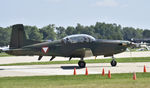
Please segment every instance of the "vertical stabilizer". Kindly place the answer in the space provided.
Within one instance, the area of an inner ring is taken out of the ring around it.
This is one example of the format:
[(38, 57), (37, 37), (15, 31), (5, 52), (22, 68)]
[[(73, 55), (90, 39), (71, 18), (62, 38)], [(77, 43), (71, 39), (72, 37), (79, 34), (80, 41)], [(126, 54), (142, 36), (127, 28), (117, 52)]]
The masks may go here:
[(26, 37), (23, 24), (15, 24), (17, 25), (13, 25), (12, 28), (11, 38), (10, 43), (10, 49), (20, 48), (24, 46), (25, 41), (27, 40)]

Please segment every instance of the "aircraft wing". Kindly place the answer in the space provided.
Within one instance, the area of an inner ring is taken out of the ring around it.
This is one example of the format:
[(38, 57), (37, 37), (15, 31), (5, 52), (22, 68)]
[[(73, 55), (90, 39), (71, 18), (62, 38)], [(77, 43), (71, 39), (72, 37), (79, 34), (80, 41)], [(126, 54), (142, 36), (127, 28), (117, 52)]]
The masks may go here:
[(74, 56), (78, 56), (85, 57), (93, 56), (92, 50), (89, 48), (80, 48), (82, 49), (77, 49), (72, 52), (73, 57)]

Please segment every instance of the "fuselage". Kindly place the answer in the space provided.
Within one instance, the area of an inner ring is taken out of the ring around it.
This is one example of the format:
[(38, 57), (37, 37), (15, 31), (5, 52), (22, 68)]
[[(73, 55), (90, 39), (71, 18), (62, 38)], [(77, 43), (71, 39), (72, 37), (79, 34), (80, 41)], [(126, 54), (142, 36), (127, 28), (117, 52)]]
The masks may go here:
[[(112, 56), (115, 54), (120, 53), (126, 50), (126, 48), (130, 46), (132, 44), (128, 41), (116, 40), (108, 40), (96, 39), (93, 37), (89, 35), (85, 34), (77, 34), (64, 37), (63, 39), (49, 42), (42, 42), (40, 41), (27, 39), (24, 29), (24, 28), (23, 24), (17, 24), (12, 26), (12, 30), (10, 42), (10, 49), (5, 51), (7, 53), (12, 55), (21, 56), (30, 56), (37, 55), (39, 56), (38, 60), (42, 60), (40, 59), (44, 56), (52, 56), (50, 60), (51, 61), (57, 56), (70, 57), (69, 59), (70, 61), (72, 57), (78, 57), (82, 59), (78, 62), (79, 67), (83, 68), (84, 66), (85, 68), (86, 64), (84, 61), (84, 57), (94, 56), (103, 55), (106, 57), (107, 56)], [(116, 66), (117, 62), (113, 59), (111, 62), (112, 67), (113, 66)]]
[[(96, 40), (88, 42), (84, 41), (86, 42), (78, 42), (74, 43), (68, 42), (66, 43), (62, 41), (64, 40), (60, 40), (49, 42), (45, 42), (31, 45), (25, 46), (21, 48), (17, 49), (13, 49), (6, 52), (6, 53), (19, 56), (24, 56), (28, 55), (30, 56), (34, 55), (47, 56), (56, 56), (73, 57), (86, 57), (80, 52), (82, 48), (83, 49), (90, 49), (92, 52), (93, 56), (103, 55), (106, 56), (113, 56), (113, 54), (115, 54), (119, 53), (124, 52), (130, 43), (129, 41), (115, 40), (108, 40), (96, 39)], [(43, 47), (47, 47), (47, 49), (44, 53), (43, 51)], [(79, 52), (76, 51), (79, 50)]]

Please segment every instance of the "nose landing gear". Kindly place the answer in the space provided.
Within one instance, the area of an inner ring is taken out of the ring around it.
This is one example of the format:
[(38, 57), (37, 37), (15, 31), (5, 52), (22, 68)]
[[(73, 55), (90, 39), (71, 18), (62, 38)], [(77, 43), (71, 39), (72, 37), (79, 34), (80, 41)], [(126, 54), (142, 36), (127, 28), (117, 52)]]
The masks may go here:
[[(82, 57), (81, 59), (78, 63), (78, 66), (81, 68), (85, 68), (86, 67), (86, 63), (83, 59)], [(114, 57), (111, 58), (113, 58), (111, 62), (110, 63), (112, 67), (115, 67), (117, 64), (117, 62)]]
[(115, 67), (117, 64), (117, 60), (116, 62), (114, 56), (111, 57), (113, 58), (111, 62), (112, 63), (110, 63), (112, 67)]
[(111, 62), (111, 66), (114, 67), (117, 65), (117, 61), (113, 60)]

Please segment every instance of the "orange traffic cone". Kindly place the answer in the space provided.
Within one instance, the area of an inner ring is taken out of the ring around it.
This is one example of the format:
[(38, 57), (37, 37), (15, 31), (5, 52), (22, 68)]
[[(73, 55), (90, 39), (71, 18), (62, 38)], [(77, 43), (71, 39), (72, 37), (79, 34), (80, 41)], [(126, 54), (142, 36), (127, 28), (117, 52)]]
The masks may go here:
[(146, 66), (144, 64), (144, 72), (148, 72), (146, 70)]
[(86, 70), (85, 75), (88, 75), (88, 70), (86, 66)]
[(76, 75), (76, 68), (74, 68), (74, 75)]
[(111, 74), (109, 69), (108, 74), (108, 78), (111, 78)]
[(133, 80), (136, 80), (136, 73), (134, 71), (133, 76)]
[(103, 67), (102, 72), (102, 76), (105, 76), (105, 71)]

